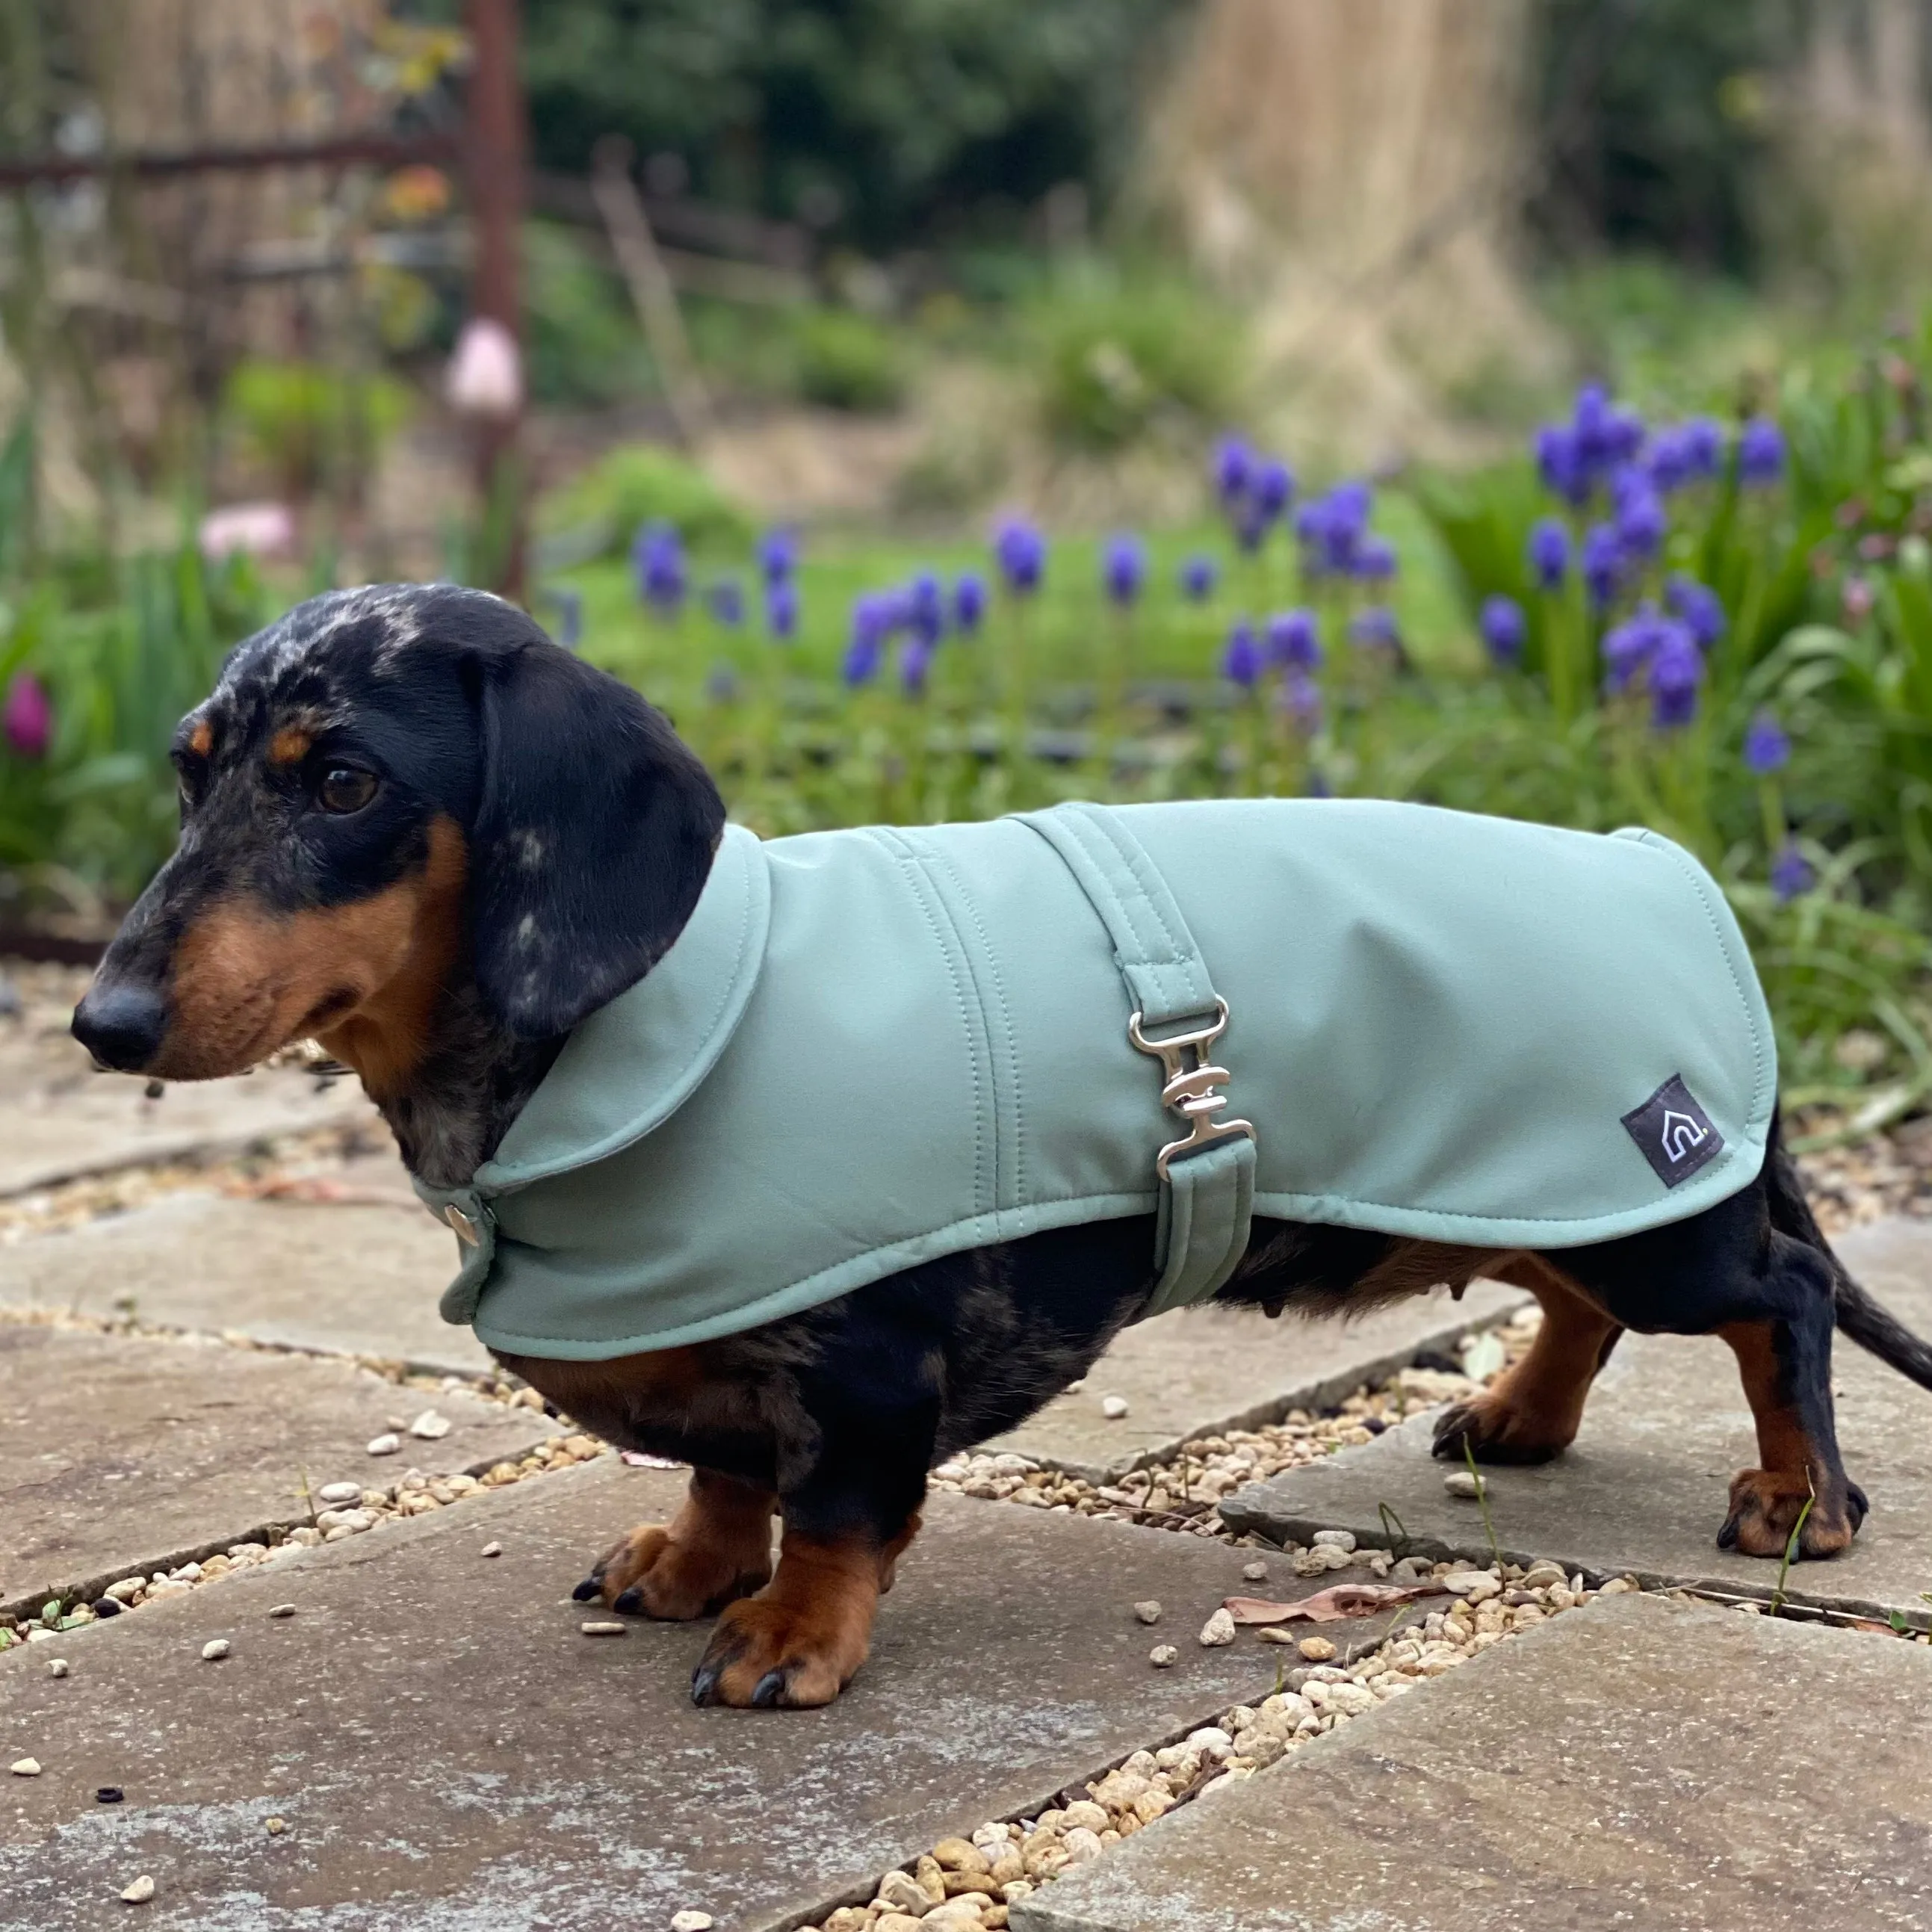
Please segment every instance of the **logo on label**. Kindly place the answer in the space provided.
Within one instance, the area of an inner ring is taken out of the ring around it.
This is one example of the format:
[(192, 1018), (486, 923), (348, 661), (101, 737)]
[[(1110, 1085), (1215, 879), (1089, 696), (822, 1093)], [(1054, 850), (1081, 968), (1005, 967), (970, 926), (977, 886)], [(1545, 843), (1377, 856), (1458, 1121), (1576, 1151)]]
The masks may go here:
[(1666, 1186), (1675, 1187), (1699, 1172), (1720, 1153), (1726, 1144), (1714, 1124), (1685, 1086), (1681, 1076), (1674, 1075), (1639, 1107), (1621, 1118), (1624, 1126)]

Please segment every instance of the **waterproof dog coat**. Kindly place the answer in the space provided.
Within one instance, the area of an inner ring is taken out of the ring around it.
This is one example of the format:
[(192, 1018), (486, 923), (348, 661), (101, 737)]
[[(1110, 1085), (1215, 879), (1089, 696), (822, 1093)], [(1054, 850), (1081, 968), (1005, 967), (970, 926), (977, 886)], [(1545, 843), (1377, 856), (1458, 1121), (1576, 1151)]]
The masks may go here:
[(729, 826), (688, 926), (646, 978), (584, 1021), (470, 1187), (418, 1191), (458, 1232), (464, 1265), (442, 1308), (494, 1348), (541, 1357), (594, 1359), (696, 1342), (771, 1322), (934, 1257), (1076, 1222), (1157, 1214), (1152, 1312), (1211, 1294), (1239, 1262), (1253, 1214), (1481, 1246), (1563, 1248), (1686, 1219), (1748, 1185), (1762, 1166), (1777, 1083), (1772, 1029), (1744, 944), (1718, 887), (1687, 854), (1654, 833), (1592, 836), (1400, 803), (1263, 800), (1060, 808), (982, 824), (815, 833), (768, 842)]

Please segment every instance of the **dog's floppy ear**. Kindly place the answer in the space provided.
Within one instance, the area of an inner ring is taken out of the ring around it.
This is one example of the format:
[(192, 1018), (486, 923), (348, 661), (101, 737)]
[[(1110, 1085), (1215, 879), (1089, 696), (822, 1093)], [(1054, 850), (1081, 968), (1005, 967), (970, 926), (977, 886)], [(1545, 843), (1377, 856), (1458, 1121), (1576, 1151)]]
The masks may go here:
[(724, 822), (724, 806), (706, 771), (659, 714), (631, 688), (545, 640), (531, 641), (504, 653), (472, 657), (466, 667), (480, 712), (482, 763), (471, 845), (474, 968), (485, 1002), (515, 1036), (534, 1040), (564, 1033), (639, 980), (676, 937), (699, 898)]

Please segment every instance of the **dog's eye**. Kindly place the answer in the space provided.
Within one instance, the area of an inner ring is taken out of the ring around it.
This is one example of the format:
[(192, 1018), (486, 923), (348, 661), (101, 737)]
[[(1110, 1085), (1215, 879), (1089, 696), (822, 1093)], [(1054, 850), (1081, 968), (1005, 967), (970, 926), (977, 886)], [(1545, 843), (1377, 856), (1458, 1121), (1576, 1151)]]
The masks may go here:
[(357, 768), (340, 766), (329, 768), (322, 778), (317, 790), (317, 799), (326, 811), (340, 814), (353, 814), (365, 807), (375, 796), (379, 782), (373, 773)]

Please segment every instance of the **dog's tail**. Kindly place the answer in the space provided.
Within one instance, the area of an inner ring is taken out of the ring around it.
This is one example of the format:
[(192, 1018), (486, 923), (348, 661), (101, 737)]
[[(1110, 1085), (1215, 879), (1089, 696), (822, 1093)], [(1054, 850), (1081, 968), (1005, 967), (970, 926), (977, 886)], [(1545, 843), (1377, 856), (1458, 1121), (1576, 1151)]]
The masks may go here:
[(1932, 1346), (1900, 1322), (1852, 1277), (1820, 1232), (1808, 1202), (1796, 1166), (1783, 1146), (1780, 1132), (1774, 1120), (1766, 1172), (1771, 1220), (1776, 1229), (1813, 1247), (1827, 1261), (1833, 1276), (1837, 1325), (1848, 1337), (1921, 1386), (1932, 1390)]

